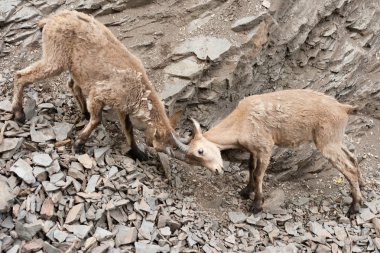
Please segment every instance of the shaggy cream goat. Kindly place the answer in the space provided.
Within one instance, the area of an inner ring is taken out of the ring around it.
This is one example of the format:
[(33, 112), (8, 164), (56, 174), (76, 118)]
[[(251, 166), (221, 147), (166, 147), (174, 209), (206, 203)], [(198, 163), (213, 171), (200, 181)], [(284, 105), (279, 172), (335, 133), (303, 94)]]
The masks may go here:
[[(25, 86), (39, 80), (60, 74), (64, 71), (69, 70), (71, 77), (68, 84), (77, 100), (83, 114), (90, 114), (90, 119), (88, 124), (77, 137), (75, 144), (77, 150), (81, 150), (84, 144), (93, 130), (101, 121), (101, 113), (104, 105), (112, 105), (117, 112), (129, 146), (131, 155), (136, 158), (145, 159), (145, 155), (137, 146), (133, 136), (133, 130), (130, 118), (137, 118), (140, 122), (139, 126), (144, 129), (147, 144), (152, 146), (159, 151), (163, 151), (173, 144), (173, 124), (167, 116), (163, 105), (149, 80), (142, 63), (137, 57), (130, 53), (127, 49), (104, 25), (88, 15), (74, 11), (65, 10), (42, 20), (38, 24), (42, 31), (42, 42), (43, 54), (41, 59), (28, 67), (16, 72), (14, 85), (13, 112), (15, 120), (22, 122), (26, 121), (23, 109), (23, 91)], [(86, 103), (85, 96), (89, 96)]]
[(271, 157), (272, 150), (274, 145), (282, 147), (295, 147), (305, 142), (313, 141), (324, 157), (328, 159), (347, 179), (351, 187), (353, 200), (349, 210), (349, 214), (356, 213), (363, 202), (363, 198), (359, 187), (364, 185), (356, 158), (343, 143), (344, 134), (349, 114), (355, 111), (355, 107), (345, 104), (341, 104), (332, 97), (310, 90), (287, 90), (276, 92), (251, 96), (242, 100), (234, 111), (213, 128), (202, 135), (199, 123), (193, 120), (194, 126), (193, 140), (187, 145), (177, 142), (186, 155), (184, 159), (188, 162), (202, 165), (213, 171), (222, 173), (223, 163), (220, 151), (227, 149), (243, 149), (250, 152), (249, 170), (250, 174), (248, 184), (240, 193), (242, 197), (248, 198), (251, 192), (255, 192), (253, 203), (251, 210), (256, 213), (262, 210), (263, 196), (262, 188), (263, 178)]

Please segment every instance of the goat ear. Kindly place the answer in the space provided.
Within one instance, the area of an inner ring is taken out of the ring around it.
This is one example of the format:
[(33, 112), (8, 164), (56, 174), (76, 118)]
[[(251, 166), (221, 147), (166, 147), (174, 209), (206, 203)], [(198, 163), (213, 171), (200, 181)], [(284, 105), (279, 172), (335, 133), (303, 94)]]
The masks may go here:
[(202, 137), (202, 132), (199, 122), (194, 119), (195, 118), (190, 118), (193, 123), (194, 127), (193, 128), (193, 138)]
[(183, 112), (183, 110), (180, 110), (176, 112), (171, 116), (170, 115), (169, 122), (170, 120), (170, 125), (174, 128), (175, 128)]

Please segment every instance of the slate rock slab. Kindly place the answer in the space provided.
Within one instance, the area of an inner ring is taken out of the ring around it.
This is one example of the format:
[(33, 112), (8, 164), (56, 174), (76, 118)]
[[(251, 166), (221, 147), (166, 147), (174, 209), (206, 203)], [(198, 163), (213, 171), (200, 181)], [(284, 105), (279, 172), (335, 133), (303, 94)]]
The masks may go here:
[(20, 159), (17, 160), (10, 169), (10, 171), (14, 172), (19, 177), (28, 184), (34, 184), (36, 181), (32, 171), (32, 168), (27, 162), (20, 158)]

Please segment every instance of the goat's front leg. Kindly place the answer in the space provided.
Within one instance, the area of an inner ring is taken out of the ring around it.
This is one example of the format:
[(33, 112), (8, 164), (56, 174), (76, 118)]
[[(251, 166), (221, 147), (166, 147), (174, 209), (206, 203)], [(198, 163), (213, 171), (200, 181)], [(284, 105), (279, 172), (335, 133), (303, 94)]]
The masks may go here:
[(264, 201), (262, 188), (263, 180), (266, 170), (269, 164), (271, 152), (266, 152), (268, 153), (259, 153), (257, 157), (257, 165), (254, 171), (253, 172), (254, 181), (255, 185), (255, 194), (253, 202), (251, 208), (252, 213), (257, 213), (262, 211), (262, 205)]
[(93, 97), (90, 97), (88, 101), (88, 107), (90, 115), (90, 119), (88, 123), (84, 129), (79, 133), (76, 139), (74, 147), (75, 147), (75, 151), (79, 153), (84, 151), (83, 150), (84, 146), (85, 143), (88, 139), (94, 129), (100, 124), (102, 116), (102, 112), (103, 104), (94, 101)]
[(14, 79), (14, 85), (12, 105), (12, 110), (15, 120), (20, 123), (25, 123), (25, 114), (23, 110), (23, 96), (24, 88), (28, 85), (36, 81), (44, 79), (58, 74), (62, 71), (62, 67), (55, 62), (51, 63), (46, 63), (44, 59), (41, 59), (26, 68), (16, 72)]
[(70, 78), (67, 83), (68, 86), (71, 90), (80, 108), (82, 114), (82, 118), (89, 120), (90, 119), (90, 115), (87, 108), (86, 101), (86, 100), (80, 87), (75, 83), (74, 79), (70, 76)]
[(256, 156), (251, 153), (250, 156), (248, 164), (249, 174), (249, 181), (246, 187), (241, 190), (239, 194), (240, 194), (242, 198), (247, 199), (249, 198), (251, 193), (254, 192), (254, 185), (255, 187), (254, 178), (254, 170), (256, 169), (257, 165), (257, 161)]
[(136, 142), (133, 133), (133, 126), (131, 121), (129, 115), (128, 115), (121, 111), (119, 111), (118, 114), (122, 130), (125, 136), (130, 149), (128, 153), (133, 159), (137, 159), (141, 161), (149, 159), (148, 158), (148, 156), (142, 151), (141, 151)]

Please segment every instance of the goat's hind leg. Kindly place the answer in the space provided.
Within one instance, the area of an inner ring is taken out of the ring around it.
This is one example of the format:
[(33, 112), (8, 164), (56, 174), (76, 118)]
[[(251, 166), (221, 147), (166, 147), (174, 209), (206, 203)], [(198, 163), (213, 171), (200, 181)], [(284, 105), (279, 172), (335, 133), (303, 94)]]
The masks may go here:
[(242, 189), (239, 193), (242, 198), (247, 199), (249, 198), (251, 193), (254, 192), (254, 185), (255, 187), (254, 178), (254, 170), (256, 169), (257, 165), (257, 159), (251, 152), (248, 165), (249, 173), (249, 181), (246, 187)]
[(361, 205), (363, 205), (363, 198), (360, 190), (359, 183), (360, 174), (358, 169), (352, 161), (350, 157), (349, 157), (341, 144), (328, 144), (327, 146), (320, 148), (322, 155), (328, 159), (333, 165), (336, 168), (343, 174), (350, 184), (352, 195), (353, 200), (351, 205), (348, 211), (347, 215), (350, 216), (358, 212)]
[(88, 123), (84, 129), (79, 133), (76, 139), (74, 147), (76, 152), (80, 153), (83, 152), (85, 142), (86, 142), (94, 129), (100, 124), (102, 116), (102, 112), (103, 104), (99, 102), (95, 101), (93, 95), (92, 97), (90, 96), (88, 100), (88, 107), (90, 115), (90, 119)]
[(346, 155), (350, 160), (352, 164), (356, 167), (358, 171), (358, 176), (359, 186), (362, 190), (365, 186), (365, 182), (360, 169), (358, 163), (357, 159), (352, 152), (351, 153), (345, 145), (342, 145), (342, 149)]
[(54, 76), (62, 72), (63, 68), (56, 63), (49, 63), (44, 60), (46, 59), (41, 59), (26, 68), (16, 72), (14, 80), (14, 85), (12, 106), (12, 110), (15, 120), (21, 123), (25, 123), (25, 114), (23, 110), (23, 96), (24, 88), (28, 85), (36, 81), (42, 80), (49, 77)]
[(136, 142), (133, 133), (133, 126), (129, 116), (121, 111), (119, 111), (118, 114), (122, 130), (127, 140), (127, 144), (129, 145), (130, 149), (128, 152), (130, 156), (134, 159), (137, 159), (141, 161), (144, 161), (148, 159), (148, 156), (142, 151), (141, 151)]
[(68, 86), (71, 90), (80, 108), (82, 115), (82, 119), (86, 119), (88, 120), (90, 119), (90, 115), (88, 111), (85, 98), (80, 87), (75, 83), (74, 79), (70, 76), (70, 77), (67, 83)]
[(258, 213), (262, 211), (262, 205), (264, 201), (263, 190), (263, 179), (267, 168), (269, 164), (271, 152), (267, 152), (269, 153), (262, 153), (257, 155), (257, 165), (253, 173), (255, 188), (255, 194), (253, 202), (251, 207), (251, 211), (254, 213)]

